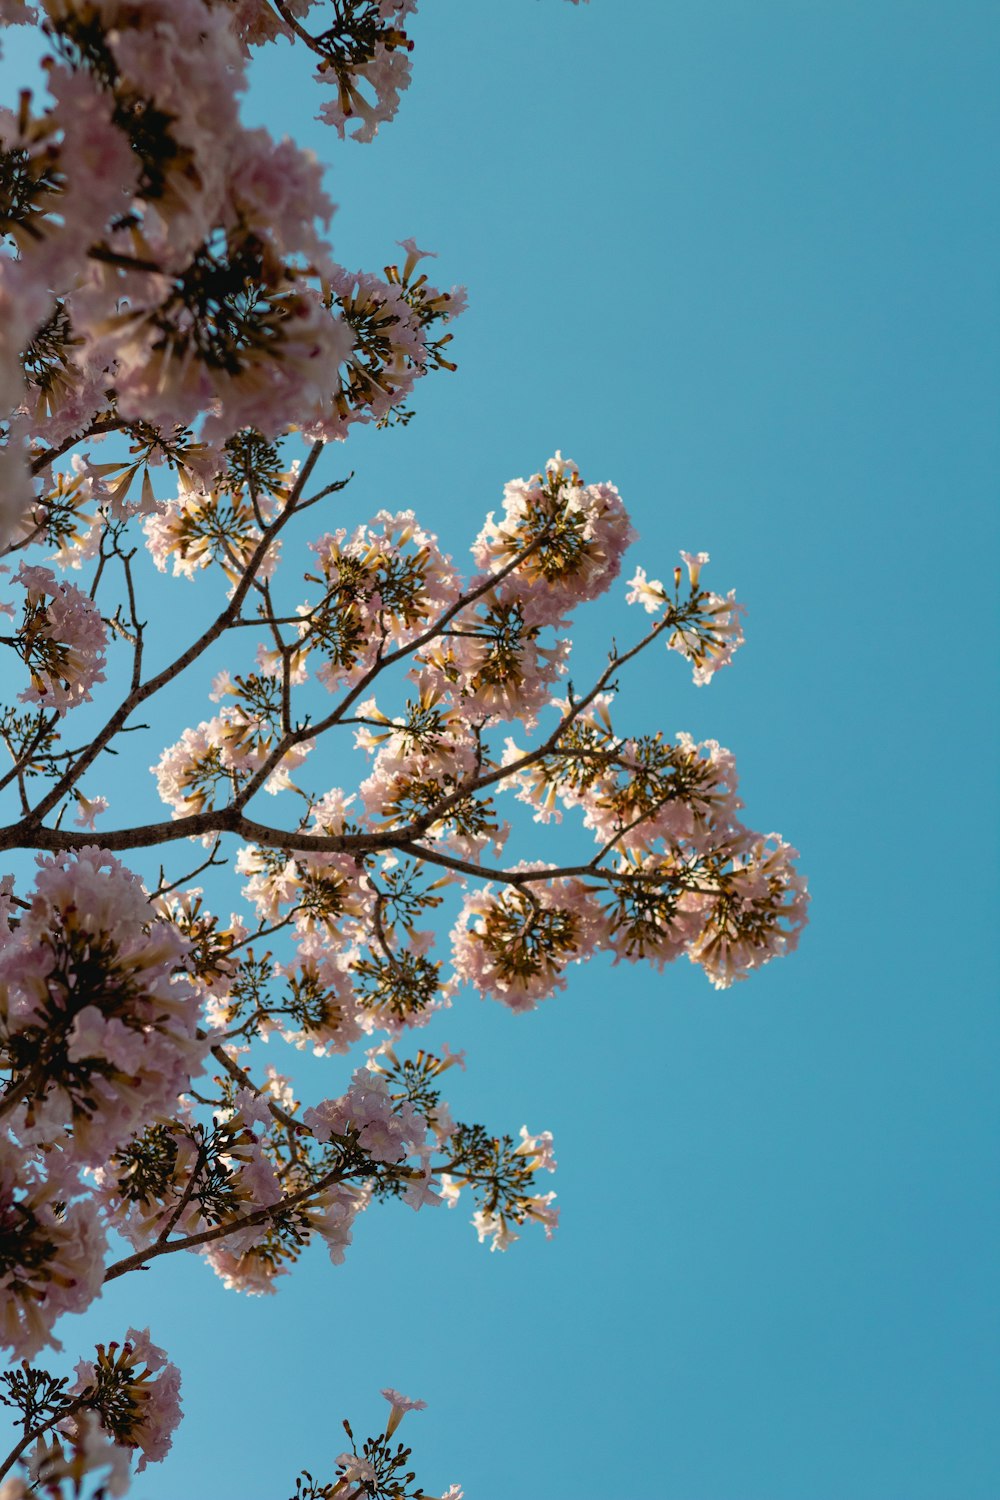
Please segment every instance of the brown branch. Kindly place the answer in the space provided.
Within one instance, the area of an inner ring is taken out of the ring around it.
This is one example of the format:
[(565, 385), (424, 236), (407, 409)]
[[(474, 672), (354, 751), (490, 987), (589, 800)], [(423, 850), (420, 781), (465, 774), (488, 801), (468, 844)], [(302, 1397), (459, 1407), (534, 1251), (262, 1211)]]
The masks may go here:
[[(242, 790), (234, 804), (241, 809), (264, 783), (285, 754), (297, 744), (309, 739), (314, 739), (342, 720), (347, 711), (385, 669), (408, 657), (441, 634), (452, 619), (494, 588), (541, 547), (551, 528), (551, 521), (531, 543), (495, 573), (487, 575), (479, 585), (462, 595), (451, 605), (422, 633), (409, 642), (384, 656), (380, 655), (373, 665), (343, 698), (335, 709), (315, 725), (308, 725), (286, 734)], [(422, 820), (412, 831), (417, 832), (427, 824)]]
[(53, 829), (41, 824), (34, 813), (7, 828), (0, 831), (0, 850), (24, 848), (57, 852), (78, 850), (98, 842), (111, 853), (156, 846), (182, 838), (233, 830), (224, 810), (187, 816), (177, 821), (167, 820), (131, 828), (102, 832), (99, 836), (93, 833)]
[(570, 877), (593, 877), (601, 872), (595, 870), (591, 864), (526, 870), (507, 870), (491, 868), (454, 856), (448, 855), (415, 842), (400, 841), (393, 844), (392, 848), (425, 862), (458, 872), (475, 876), (480, 879), (521, 887), (532, 883)]
[(198, 1149), (195, 1164), (182, 1194), (157, 1238), (157, 1244), (166, 1242), (192, 1197), (199, 1177), (207, 1158), (205, 1144), (203, 1140)]
[(169, 275), (160, 262), (150, 259), (131, 256), (112, 251), (106, 247), (98, 244), (93, 246), (86, 252), (89, 259), (117, 268), (168, 277)]
[(19, 761), (11, 740), (6, 731), (0, 731), (0, 735), (13, 763), (13, 769), (4, 780), (4, 784), (16, 778), (22, 813), (27, 815), (30, 811), (30, 803), (28, 798), (24, 772), (25, 759), (23, 755)]
[(271, 0), (273, 7), (292, 32), (320, 57), (326, 59), (328, 54), (319, 46), (316, 40), (289, 11), (285, 0)]
[(78, 444), (84, 442), (89, 438), (123, 430), (128, 424), (121, 420), (107, 419), (93, 424), (83, 433), (71, 436), (54, 448), (47, 450), (32, 461), (29, 467), (32, 476), (36, 476), (51, 463)]
[(269, 1205), (207, 1230), (173, 1241), (153, 1244), (111, 1265), (104, 1274), (105, 1284), (135, 1269), (145, 1268), (146, 1263), (165, 1254), (194, 1249), (223, 1239), (240, 1230), (265, 1223), (285, 1213), (350, 1175), (339, 1168), (335, 1168), (314, 1183)]
[[(15, 760), (11, 770), (0, 778), (0, 792), (15, 779), (23, 782), (23, 772), (30, 764), (35, 752), (44, 741), (46, 736), (57, 724), (60, 716), (58, 711), (53, 711), (47, 721), (44, 712), (40, 712), (39, 722), (33, 737), (21, 754), (20, 758)], [(9, 745), (8, 746), (13, 759), (13, 751)], [(29, 809), (25, 806), (24, 810), (27, 814)], [(26, 792), (23, 799), (26, 801)]]
[(557, 752), (558, 740), (609, 683), (616, 672), (653, 642), (671, 622), (667, 616), (652, 627), (643, 638), (623, 654), (612, 652), (607, 665), (585, 697), (574, 700), (555, 728), (543, 744), (533, 751), (527, 752), (518, 760), (504, 765), (476, 780), (472, 785), (461, 787), (440, 800), (422, 816), (427, 826), (436, 821), (454, 805), (469, 796), (503, 780)]
[(271, 543), (295, 513), (298, 500), (325, 445), (317, 441), (313, 446), (298, 475), (282, 512), (265, 532), (254, 551), (227, 607), (191, 646), (160, 672), (129, 694), (73, 765), (69, 767), (57, 785), (49, 791), (35, 807), (33, 814), (39, 823), (70, 789), (139, 705), (176, 677), (203, 654), (225, 631), (237, 617)]
[(263, 1098), (272, 1116), (289, 1130), (296, 1132), (303, 1128), (293, 1117), (280, 1107), (266, 1091), (257, 1087), (249, 1076), (222, 1046), (211, 1046), (212, 1054), (225, 1070), (241, 1087), (248, 1088), (258, 1096)]
[(0, 1466), (0, 1481), (5, 1476), (28, 1448), (47, 1431), (88, 1404), (94, 1393), (93, 1388), (89, 1388), (80, 1397), (55, 1411), (40, 1425), (27, 1431)]
[(193, 870), (169, 883), (164, 883), (164, 868), (160, 866), (160, 878), (156, 890), (150, 893), (150, 900), (162, 898), (182, 885), (196, 878), (207, 869), (213, 867), (223, 867), (229, 862), (224, 859), (220, 860), (216, 858), (222, 839), (217, 837), (208, 857)]

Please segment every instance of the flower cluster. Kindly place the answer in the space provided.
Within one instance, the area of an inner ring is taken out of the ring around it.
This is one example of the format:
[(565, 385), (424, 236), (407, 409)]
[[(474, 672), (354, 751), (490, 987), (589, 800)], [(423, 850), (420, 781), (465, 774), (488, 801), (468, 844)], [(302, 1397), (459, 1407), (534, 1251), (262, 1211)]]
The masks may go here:
[(692, 663), (694, 684), (701, 686), (709, 682), (716, 671), (730, 663), (735, 652), (743, 642), (741, 617), (745, 610), (736, 600), (732, 590), (725, 599), (714, 593), (700, 590), (700, 568), (710, 561), (708, 553), (691, 554), (682, 552), (689, 583), (689, 598), (684, 604), (680, 602), (681, 567), (674, 569), (674, 593), (671, 599), (660, 580), (648, 580), (644, 569), (639, 568), (630, 583), (629, 603), (641, 603), (648, 613), (661, 615), (661, 626), (666, 626), (668, 648), (677, 651)]
[[(317, 1482), (308, 1471), (303, 1471), (296, 1484), (295, 1500), (345, 1500), (361, 1496), (382, 1497), (386, 1500), (435, 1500), (419, 1485), (414, 1487), (416, 1476), (408, 1467), (412, 1450), (401, 1443), (393, 1444), (392, 1439), (406, 1414), (426, 1409), (425, 1401), (409, 1398), (390, 1387), (380, 1392), (391, 1408), (383, 1432), (366, 1438), (359, 1447), (350, 1423), (345, 1420), (343, 1425), (351, 1445), (350, 1450), (340, 1453), (335, 1459), (335, 1476), (329, 1483)], [(463, 1489), (453, 1483), (438, 1500), (463, 1500)]]
[(333, 85), (337, 95), (321, 107), (320, 118), (335, 127), (342, 138), (349, 125), (356, 125), (351, 134), (357, 142), (370, 142), (376, 134), (380, 124), (391, 120), (398, 109), (400, 95), (409, 84), (411, 72), (407, 54), (414, 47), (405, 30), (405, 21), (417, 10), (417, 0), (368, 0), (352, 7), (351, 26), (347, 33), (338, 35), (320, 64), (319, 76), (323, 82)]
[(170, 1109), (200, 1068), (205, 1050), (197, 1035), (198, 1001), (185, 973), (186, 943), (172, 924), (154, 919), (140, 879), (106, 851), (87, 846), (76, 855), (38, 856), (39, 871), (31, 902), (0, 956), (0, 1059), (12, 1076), (8, 1098), (30, 1091), (31, 1108), (11, 1124), (22, 1143), (54, 1140), (70, 1130), (74, 1155), (82, 1162), (101, 1163), (158, 1109)]
[[(599, 693), (543, 755), (530, 756), (509, 740), (505, 757), (518, 798), (532, 807), (539, 822), (561, 818), (561, 808), (578, 810), (600, 849), (586, 888), (592, 900), (600, 896), (601, 918), (591, 926), (594, 947), (610, 949), (618, 959), (651, 961), (659, 967), (683, 954), (704, 968), (715, 987), (724, 988), (772, 958), (793, 950), (807, 915), (806, 885), (792, 863), (796, 854), (774, 834), (765, 839), (742, 824), (733, 754), (712, 740), (699, 743), (683, 732), (672, 742), (661, 734), (623, 739), (613, 731), (610, 696)], [(485, 992), (498, 987), (491, 966), (491, 952), (505, 962), (503, 935), (510, 920), (511, 895), (481, 894), (470, 903), (454, 936), (455, 965)], [(519, 891), (515, 903), (541, 952), (535, 958), (535, 993), (539, 999), (562, 985), (564, 964), (576, 955), (547, 940), (544, 926)], [(572, 712), (569, 703), (560, 703), (564, 721)]]
[(381, 426), (409, 419), (403, 403), (419, 377), (433, 369), (456, 369), (442, 351), (452, 338), (452, 333), (437, 334), (436, 324), (449, 322), (465, 308), (465, 291), (456, 286), (446, 293), (430, 284), (425, 273), (415, 274), (419, 261), (434, 253), (418, 250), (413, 239), (399, 242), (406, 255), (402, 269), (394, 263), (385, 267), (385, 279), (364, 271), (352, 273), (338, 267), (327, 280), (326, 302), (337, 311), (353, 338), (343, 357), (339, 381), (330, 387), (331, 405), (305, 428), (308, 437), (341, 438), (350, 423), (372, 421)]
[(452, 936), (452, 960), (458, 977), (476, 988), (483, 995), (492, 995), (514, 1011), (532, 1011), (540, 1000), (565, 987), (567, 964), (586, 960), (599, 945), (606, 925), (599, 902), (587, 885), (578, 880), (560, 880), (539, 885), (522, 883), (496, 890), (489, 884), (467, 896)]
[(459, 610), (449, 628), (420, 654), (425, 680), (460, 700), (464, 714), (485, 721), (518, 718), (531, 729), (568, 665), (568, 641), (554, 634), (577, 603), (592, 600), (607, 590), (618, 575), (622, 554), (635, 535), (620, 497), (613, 485), (584, 485), (574, 464), (557, 453), (531, 480), (512, 480), (504, 490), (504, 516), (497, 522), (491, 512), (471, 551), (483, 574), (473, 582), (474, 601)]
[(63, 714), (80, 703), (91, 700), (91, 688), (105, 680), (104, 668), (107, 633), (98, 609), (77, 586), (57, 580), (49, 568), (22, 564), (13, 580), (24, 589), (23, 619), (13, 644), (30, 672), (30, 686), (18, 695), (21, 702), (34, 702)]
[(609, 484), (584, 485), (576, 465), (558, 453), (531, 480), (511, 480), (504, 489), (504, 515), (498, 523), (491, 512), (472, 549), (475, 562), (489, 574), (498, 574), (515, 565), (501, 587), (504, 598), (517, 601), (530, 623), (559, 624), (574, 607), (604, 594), (619, 574), (623, 554), (636, 536), (616, 487)]
[(167, 1358), (165, 1351), (151, 1342), (148, 1329), (138, 1332), (130, 1327), (122, 1344), (97, 1345), (95, 1361), (80, 1361), (76, 1367), (76, 1381), (69, 1391), (70, 1395), (86, 1396), (91, 1410), (96, 1412), (102, 1425), (117, 1445), (141, 1453), (135, 1472), (142, 1472), (149, 1462), (160, 1462), (171, 1448), (172, 1434), (180, 1420), (180, 1372)]
[(551, 1206), (556, 1196), (553, 1192), (533, 1193), (535, 1174), (541, 1170), (552, 1172), (556, 1166), (552, 1153), (552, 1136), (548, 1131), (533, 1137), (524, 1126), (520, 1132), (521, 1140), (516, 1145), (511, 1137), (491, 1138), (478, 1127), (458, 1126), (452, 1138), (454, 1160), (451, 1171), (442, 1179), (444, 1196), (449, 1207), (455, 1207), (464, 1186), (478, 1187), (481, 1204), (472, 1219), (480, 1242), (491, 1239), (491, 1251), (508, 1249), (519, 1237), (514, 1227), (528, 1222), (538, 1223), (550, 1239), (558, 1223), (559, 1211)]
[[(230, 791), (266, 764), (281, 734), (275, 722), (278, 714), (277, 692), (272, 683), (253, 677), (239, 683), (234, 692), (241, 700), (233, 706), (224, 706), (218, 715), (185, 731), (179, 741), (164, 750), (153, 770), (161, 799), (172, 807), (175, 818), (212, 806), (219, 786)], [(291, 772), (301, 765), (312, 747), (308, 741), (283, 751), (280, 763), (264, 784), (274, 794), (288, 786)]]
[(411, 511), (395, 515), (382, 511), (370, 526), (360, 526), (348, 540), (346, 531), (325, 535), (310, 545), (317, 558), (318, 574), (306, 578), (324, 591), (315, 604), (299, 606), (302, 622), (298, 629), (301, 654), (314, 653), (324, 658), (315, 675), (331, 691), (354, 684), (369, 672), (377, 660), (413, 641), (454, 598), (458, 581), (449, 559), (440, 552), (435, 536), (422, 530)]
[[(437, 328), (461, 311), (461, 294), (436, 290), (415, 269), (422, 255), (407, 241), (405, 266), (388, 266), (385, 280), (338, 266), (316, 225), (328, 225), (333, 211), (313, 155), (239, 121), (239, 96), (245, 85), (245, 46), (290, 33), (286, 21), (261, 29), (261, 7), (196, 0), (148, 0), (141, 8), (118, 0), (46, 0), (42, 24), (53, 53), (46, 68), (51, 103), (38, 108), (27, 92), (17, 113), (0, 113), (0, 227), (18, 254), (0, 262), (0, 306), (12, 309), (0, 341), (0, 406), (13, 413), (3, 460), (12, 484), (3, 540), (23, 529), (22, 516), (31, 515), (23, 441), (60, 445), (81, 434), (150, 428), (158, 433), (200, 422), (201, 439), (218, 446), (246, 427), (272, 438), (296, 427), (326, 439), (343, 436), (352, 421), (393, 419), (417, 378), (433, 368), (455, 368), (442, 352), (451, 335)], [(321, 54), (321, 76), (337, 79), (338, 109), (375, 127), (407, 81), (405, 33), (399, 27), (413, 0), (341, 7), (340, 23), (316, 38), (297, 30)], [(365, 102), (369, 85), (379, 102)]]
[[(243, 497), (228, 490), (213, 489), (206, 492), (187, 489), (180, 492), (175, 503), (164, 505), (144, 522), (148, 550), (159, 571), (165, 572), (170, 560), (174, 576), (191, 577), (214, 562), (219, 564), (233, 586), (242, 576), (264, 538), (252, 507)], [(257, 567), (262, 579), (271, 576), (277, 561), (277, 545), (263, 551)]]
[(62, 1161), (54, 1161), (47, 1177), (40, 1163), (13, 1143), (0, 1137), (0, 1342), (17, 1356), (30, 1357), (52, 1339), (54, 1323), (66, 1312), (81, 1312), (99, 1293), (103, 1276), (105, 1238), (94, 1203), (86, 1199), (69, 1202), (76, 1188)]
[[(417, 1210), (472, 1195), (478, 1239), (505, 1250), (528, 1222), (552, 1234), (559, 1214), (535, 1177), (555, 1167), (549, 1135), (500, 1136), (451, 1118), (438, 1078), (456, 1059), (423, 1052), (405, 1061), (383, 1042), (340, 1094), (304, 1108), (281, 1077), (257, 1087), (242, 1060), (253, 1038), (276, 1035), (321, 1054), (344, 1054), (376, 1030), (394, 1038), (449, 1003), (464, 985), (523, 1013), (566, 986), (569, 967), (599, 954), (662, 965), (685, 953), (721, 988), (794, 947), (806, 915), (806, 893), (789, 844), (744, 826), (734, 758), (715, 741), (617, 734), (612, 718), (619, 667), (662, 635), (706, 681), (737, 645), (740, 607), (700, 588), (701, 554), (676, 571), (672, 596), (638, 571), (629, 596), (656, 617), (645, 637), (610, 661), (589, 693), (552, 696), (569, 647), (559, 634), (575, 604), (598, 597), (618, 575), (632, 525), (614, 486), (586, 484), (559, 454), (529, 481), (513, 481), (472, 547), (478, 573), (468, 585), (411, 512), (382, 512), (367, 526), (323, 534), (314, 544), (316, 597), (279, 621), (272, 589), (281, 585), (277, 531), (295, 511), (302, 484), (264, 435), (247, 432), (229, 444), (215, 480), (205, 486), (186, 438), (161, 451), (181, 477), (175, 503), (124, 500), (155, 445), (138, 446), (130, 463), (80, 469), (130, 579), (119, 535), (141, 511), (154, 562), (182, 574), (220, 563), (236, 607), (251, 581), (262, 621), (255, 669), (218, 672), (211, 691), (220, 711), (184, 733), (152, 769), (176, 820), (197, 816), (206, 843), (241, 827), (242, 809), (256, 790), (295, 790), (307, 805), (296, 827), (257, 843), (252, 821), (235, 863), (256, 922), (234, 913), (226, 925), (208, 910), (198, 887), (167, 887), (155, 900), (112, 854), (90, 846), (40, 857), (36, 886), (25, 902), (7, 880), (0, 890), (7, 940), (0, 958), (0, 1047), (7, 1072), (0, 1261), (7, 1297), (1, 1335), (16, 1352), (31, 1355), (51, 1337), (56, 1318), (98, 1294), (110, 1227), (135, 1249), (108, 1276), (175, 1249), (198, 1252), (229, 1289), (270, 1294), (315, 1237), (340, 1264), (358, 1214), (380, 1199), (398, 1199)], [(58, 1429), (40, 1435), (35, 1472), (52, 1476), (109, 1464), (108, 1445), (162, 1457), (176, 1413), (176, 1382), (154, 1347), (132, 1337), (81, 1368)], [(22, 566), (17, 578), (35, 612), (21, 648), (48, 693), (90, 693), (108, 644), (95, 604), (45, 569)], [(569, 869), (535, 860), (490, 870), (511, 835), (496, 799), (512, 791), (543, 826), (574, 814), (597, 845), (593, 859)], [(345, 719), (371, 765), (356, 794), (298, 788), (318, 736)], [(412, 684), (403, 712), (390, 715), (360, 693), (398, 663)], [(443, 980), (432, 918), (454, 883), (464, 888), (451, 934), (452, 977)], [(311, 677), (340, 704), (315, 725), (294, 704)], [(496, 743), (496, 729), (515, 717), (532, 733), (547, 716), (534, 744)], [(373, 1457), (343, 1455), (343, 1484), (376, 1470)], [(107, 800), (85, 796), (69, 779), (83, 822), (91, 824)], [(225, 1071), (191, 1093), (210, 1047)], [(55, 777), (31, 725), (37, 765)], [(280, 956), (262, 943), (283, 932)], [(119, 1382), (103, 1408), (94, 1394)]]

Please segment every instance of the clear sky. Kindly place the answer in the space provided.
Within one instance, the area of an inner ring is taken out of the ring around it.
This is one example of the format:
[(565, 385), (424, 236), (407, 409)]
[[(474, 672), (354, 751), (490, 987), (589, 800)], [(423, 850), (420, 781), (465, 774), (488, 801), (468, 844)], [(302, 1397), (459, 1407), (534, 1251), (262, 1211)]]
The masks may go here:
[[(721, 995), (688, 963), (661, 974), (597, 962), (572, 974), (568, 990), (523, 1019), (467, 994), (420, 1039), (469, 1049), (468, 1074), (449, 1073), (456, 1114), (555, 1132), (562, 1225), (551, 1245), (529, 1234), (504, 1257), (478, 1246), (464, 1214), (387, 1208), (361, 1218), (345, 1266), (334, 1270), (318, 1249), (273, 1297), (254, 1303), (231, 1294), (192, 1256), (117, 1283), (86, 1316), (60, 1325), (69, 1352), (145, 1322), (183, 1368), (186, 1414), (169, 1461), (135, 1483), (137, 1500), (286, 1500), (299, 1466), (328, 1474), (346, 1414), (360, 1431), (384, 1414), (377, 1388), (389, 1383), (429, 1403), (403, 1426), (431, 1494), (457, 1479), (475, 1500), (995, 1500), (1000, 1493), (996, 908), (996, 502), (1000, 465), (996, 154), (1000, 11), (992, 0), (602, 0), (576, 9), (555, 0), (427, 0), (413, 27), (415, 79), (395, 123), (362, 148), (309, 121), (319, 104), (302, 59), (277, 50), (247, 105), (251, 117), (311, 144), (330, 164), (334, 248), (343, 262), (380, 268), (404, 235), (437, 249), (442, 280), (468, 283), (471, 309), (456, 328), (457, 375), (426, 381), (408, 429), (357, 437), (328, 470), (357, 469), (335, 523), (361, 522), (379, 505), (412, 506), (459, 556), (509, 477), (531, 473), (558, 446), (591, 478), (617, 482), (641, 534), (633, 559), (662, 577), (681, 547), (711, 552), (710, 584), (747, 601), (747, 644), (732, 667), (702, 690), (675, 657), (646, 658), (621, 695), (620, 728), (713, 735), (737, 753), (749, 823), (779, 830), (800, 849), (814, 899), (800, 953)], [(596, 662), (605, 631), (625, 615), (620, 596), (580, 641)]]

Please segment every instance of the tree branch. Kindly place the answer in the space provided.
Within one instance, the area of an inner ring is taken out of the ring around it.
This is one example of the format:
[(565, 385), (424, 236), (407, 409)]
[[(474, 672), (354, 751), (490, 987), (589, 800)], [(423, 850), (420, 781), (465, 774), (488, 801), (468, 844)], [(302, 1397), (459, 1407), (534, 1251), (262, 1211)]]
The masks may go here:
[(140, 704), (170, 682), (203, 654), (225, 631), (238, 615), (271, 543), (296, 512), (296, 505), (325, 445), (316, 441), (297, 476), (284, 508), (272, 525), (268, 527), (254, 551), (227, 607), (191, 646), (160, 672), (130, 693), (74, 764), (34, 808), (34, 817), (40, 822), (71, 788)]
[(265, 1223), (289, 1211), (338, 1182), (346, 1179), (352, 1174), (337, 1167), (314, 1183), (267, 1206), (210, 1229), (174, 1241), (158, 1242), (111, 1265), (104, 1274), (105, 1284), (133, 1270), (145, 1268), (147, 1262), (166, 1254), (198, 1248), (225, 1238), (239, 1230)]

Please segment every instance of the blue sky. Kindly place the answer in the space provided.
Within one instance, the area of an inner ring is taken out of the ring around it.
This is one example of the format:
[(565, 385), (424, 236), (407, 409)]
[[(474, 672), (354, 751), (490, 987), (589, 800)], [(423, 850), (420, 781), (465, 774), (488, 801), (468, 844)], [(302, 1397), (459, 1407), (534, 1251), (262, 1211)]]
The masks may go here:
[[(596, 963), (573, 974), (567, 991), (524, 1019), (465, 994), (426, 1039), (469, 1049), (469, 1072), (454, 1079), (454, 1106), (497, 1127), (555, 1131), (562, 1225), (551, 1245), (528, 1235), (504, 1257), (479, 1248), (464, 1215), (385, 1209), (362, 1218), (342, 1269), (317, 1252), (263, 1304), (229, 1295), (194, 1257), (116, 1283), (89, 1314), (61, 1325), (68, 1352), (145, 1322), (184, 1370), (186, 1415), (169, 1462), (136, 1482), (138, 1500), (212, 1493), (219, 1500), (284, 1500), (299, 1466), (328, 1473), (346, 1414), (360, 1431), (383, 1416), (377, 1388), (390, 1383), (429, 1402), (404, 1428), (430, 1493), (461, 1480), (470, 1500), (627, 1500), (993, 1500), (1000, 1493), (996, 1052), (996, 789), (988, 765), (995, 739), (998, 390), (997, 7), (968, 0), (598, 0), (578, 10), (554, 0), (507, 0), (496, 6), (427, 1), (413, 28), (415, 78), (396, 122), (362, 149), (309, 122), (319, 103), (301, 58), (279, 51), (258, 77), (247, 115), (313, 146), (330, 164), (334, 247), (344, 263), (380, 267), (406, 234), (438, 250), (441, 279), (468, 283), (471, 309), (456, 328), (457, 375), (427, 381), (406, 430), (360, 434), (328, 470), (356, 469), (335, 524), (360, 522), (380, 505), (412, 506), (459, 556), (511, 476), (531, 473), (558, 446), (591, 478), (617, 482), (641, 534), (633, 560), (662, 576), (681, 547), (712, 552), (711, 584), (747, 602), (747, 647), (706, 690), (672, 656), (645, 659), (621, 694), (620, 727), (716, 736), (737, 754), (749, 822), (791, 838), (811, 879), (813, 921), (796, 956), (719, 995), (690, 964), (662, 974)], [(594, 662), (624, 610), (619, 597), (578, 634), (580, 655)]]

